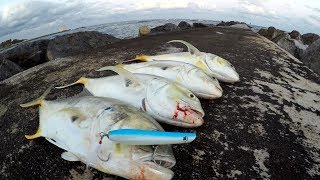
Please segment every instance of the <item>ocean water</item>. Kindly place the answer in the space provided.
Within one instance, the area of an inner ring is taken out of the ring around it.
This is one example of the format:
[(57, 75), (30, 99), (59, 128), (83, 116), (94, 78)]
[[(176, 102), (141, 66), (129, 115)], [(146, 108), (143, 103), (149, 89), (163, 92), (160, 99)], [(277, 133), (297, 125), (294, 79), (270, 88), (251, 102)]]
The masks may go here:
[[(13, 48), (21, 44), (26, 42), (30, 42), (42, 39), (52, 39), (58, 36), (75, 33), (75, 32), (92, 31), (97, 31), (102, 33), (109, 34), (121, 39), (126, 39), (133, 38), (138, 36), (138, 30), (140, 26), (144, 25), (148, 26), (152, 28), (168, 23), (172, 23), (178, 25), (180, 21), (185, 21), (191, 24), (196, 22), (199, 23), (210, 24), (215, 25), (222, 21), (205, 20), (201, 20), (179, 19), (156, 19), (154, 20), (129, 21), (116, 22), (110, 23), (106, 23), (98, 25), (83, 27), (78, 28), (66, 31), (54, 33), (25, 41), (14, 45), (10, 47), (5, 49), (1, 49), (0, 52), (4, 52), (5, 51)], [(253, 31), (256, 31), (262, 27), (249, 24), (253, 27)]]

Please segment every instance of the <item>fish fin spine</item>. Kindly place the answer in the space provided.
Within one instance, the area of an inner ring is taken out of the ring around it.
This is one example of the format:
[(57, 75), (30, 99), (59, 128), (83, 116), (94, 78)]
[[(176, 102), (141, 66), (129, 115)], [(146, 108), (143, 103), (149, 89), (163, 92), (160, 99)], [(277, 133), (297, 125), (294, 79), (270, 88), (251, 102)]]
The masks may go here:
[(21, 107), (28, 107), (38, 105), (42, 105), (45, 98), (50, 92), (53, 87), (53, 85), (52, 85), (47, 89), (46, 90), (41, 96), (36, 99), (26, 103), (20, 104)]

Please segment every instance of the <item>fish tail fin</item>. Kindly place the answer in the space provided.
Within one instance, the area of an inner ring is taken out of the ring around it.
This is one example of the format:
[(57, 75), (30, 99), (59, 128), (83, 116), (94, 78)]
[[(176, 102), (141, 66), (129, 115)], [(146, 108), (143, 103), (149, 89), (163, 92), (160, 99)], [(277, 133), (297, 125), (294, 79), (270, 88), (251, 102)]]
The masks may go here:
[(34, 100), (26, 103), (20, 104), (21, 107), (28, 107), (38, 105), (42, 105), (43, 101), (45, 98), (50, 92), (53, 87), (53, 85), (51, 85), (41, 96)]
[(148, 60), (148, 56), (144, 55), (140, 55), (142, 56), (137, 56), (136, 58), (124, 61), (122, 62), (124, 63), (138, 60), (139, 61), (147, 62)]
[(82, 77), (80, 79), (73, 83), (62, 86), (54, 87), (57, 89), (61, 89), (72, 86), (78, 84), (85, 84), (83, 85), (87, 84), (88, 80), (88, 78)]

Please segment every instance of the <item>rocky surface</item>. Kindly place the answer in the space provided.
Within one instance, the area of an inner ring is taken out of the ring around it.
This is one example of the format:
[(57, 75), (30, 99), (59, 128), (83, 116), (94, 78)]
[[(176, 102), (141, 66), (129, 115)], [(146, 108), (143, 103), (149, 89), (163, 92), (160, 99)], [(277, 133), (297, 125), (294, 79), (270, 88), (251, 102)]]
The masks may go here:
[(298, 31), (294, 30), (290, 33), (290, 36), (292, 39), (301, 40), (301, 35)]
[[(68, 162), (60, 158), (62, 150), (41, 138), (31, 141), (25, 139), (24, 134), (34, 133), (38, 125), (38, 108), (20, 108), (19, 104), (35, 99), (40, 95), (51, 85), (60, 85), (72, 82), (82, 76), (93, 77), (100, 77), (108, 73), (93, 71), (103, 66), (115, 64), (121, 60), (130, 59), (140, 54), (153, 54), (178, 50), (165, 42), (174, 39), (182, 39), (191, 43), (202, 51), (214, 53), (229, 60), (236, 68), (240, 75), (241, 81), (235, 84), (221, 84), (224, 91), (223, 98), (215, 100), (201, 100), (202, 105), (206, 113), (204, 125), (198, 128), (190, 129), (179, 128), (167, 125), (162, 126), (168, 131), (174, 131), (197, 132), (197, 140), (189, 144), (172, 146), (178, 163), (172, 168), (175, 173), (174, 179), (297, 179), (320, 179), (320, 125), (319, 121), (320, 107), (320, 78), (301, 62), (269, 40), (251, 31), (242, 29), (216, 27), (193, 29), (120, 41), (87, 52), (45, 63), (22, 72), (0, 83), (0, 132), (2, 143), (0, 147), (0, 179), (71, 179), (77, 178), (100, 179), (113, 177), (90, 168), (86, 171), (85, 164), (78, 162)], [(53, 90), (47, 99), (52, 99), (69, 97), (77, 93), (82, 89), (79, 85), (62, 90)]]
[(46, 40), (29, 41), (21, 43), (20, 45), (5, 51), (0, 54), (0, 56), (4, 57), (4, 58), (13, 62), (19, 65), (21, 68), (26, 69), (48, 61), (47, 57), (46, 56), (47, 48), (49, 41), (50, 40), (44, 39)]
[(186, 29), (190, 29), (191, 27), (191, 25), (185, 21), (181, 21), (178, 25), (178, 26), (181, 30)]
[(318, 39), (318, 40), (312, 43), (306, 50), (302, 55), (301, 61), (307, 65), (309, 67), (315, 72), (319, 74), (320, 76), (320, 39)]
[(269, 39), (270, 40), (271, 40), (284, 33), (284, 31), (277, 29), (271, 26), (272, 27), (270, 27), (267, 29), (265, 29), (263, 28), (258, 31), (259, 34)]
[(287, 51), (291, 54), (294, 55), (297, 47), (296, 48), (295, 42), (291, 39), (289, 34), (285, 33), (282, 34), (278, 36), (271, 40)]
[(20, 66), (15, 63), (14, 63), (9, 60), (5, 59), (2, 57), (0, 57), (0, 81), (1, 81), (10, 77), (22, 71), (24, 70), (20, 67)]
[(176, 25), (172, 23), (168, 23), (161, 26), (158, 26), (154, 28), (151, 29), (151, 33), (155, 34), (157, 33), (161, 33), (175, 31), (179, 30), (179, 27)]
[(320, 38), (320, 36), (316, 34), (312, 33), (305, 33), (307, 34), (303, 34), (301, 37), (302, 40), (304, 44), (310, 45), (311, 44)]
[(193, 27), (196, 28), (203, 28), (208, 27), (208, 25), (203, 23), (193, 23)]
[(47, 52), (47, 56), (49, 60), (55, 60), (55, 59), (74, 55), (88, 51), (89, 51), (95, 48), (101, 47), (114, 42), (118, 41), (119, 39), (107, 34), (103, 34), (95, 31), (87, 31), (83, 32), (78, 32), (76, 33), (59, 36), (50, 41), (48, 45)]
[(139, 37), (149, 35), (151, 31), (151, 29), (147, 26), (140, 26), (139, 29)]

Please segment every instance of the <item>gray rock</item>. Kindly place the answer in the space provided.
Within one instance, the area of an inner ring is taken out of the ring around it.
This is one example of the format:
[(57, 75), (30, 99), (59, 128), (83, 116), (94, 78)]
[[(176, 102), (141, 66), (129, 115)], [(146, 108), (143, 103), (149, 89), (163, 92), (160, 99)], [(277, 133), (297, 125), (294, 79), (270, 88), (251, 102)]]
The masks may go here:
[(316, 41), (318, 39), (319, 39), (320, 36), (316, 34), (312, 33), (305, 33), (307, 34), (303, 34), (301, 38), (302, 38), (303, 43), (309, 45)]
[(43, 63), (48, 61), (46, 54), (47, 48), (49, 42), (50, 41), (46, 39), (42, 39), (40, 40), (23, 42), (18, 45), (17, 46), (4, 51), (1, 54), (4, 58), (13, 62), (19, 65), (21, 68), (26, 69)]
[(280, 30), (277, 29), (271, 26), (272, 27), (270, 27), (267, 29), (261, 29), (258, 31), (258, 35), (259, 34), (269, 39), (270, 40), (271, 40), (284, 33), (284, 31)]
[(294, 30), (290, 33), (289, 34), (292, 39), (301, 40), (301, 35), (298, 31)]
[(315, 72), (320, 75), (320, 39), (318, 39), (318, 40), (312, 43), (306, 50), (303, 54), (301, 60), (304, 63), (309, 67)]
[(289, 34), (288, 33), (284, 33), (280, 35), (273, 39), (271, 40), (274, 42), (279, 45), (279, 46), (287, 51), (291, 54), (294, 55), (296, 50), (296, 46), (293, 40), (291, 39)]
[(13, 62), (9, 60), (5, 59), (2, 57), (0, 57), (0, 81), (1, 81), (10, 77), (22, 71), (24, 70), (20, 67), (20, 66)]
[(48, 44), (47, 55), (48, 59), (51, 60), (58, 58), (70, 56), (89, 51), (92, 49), (104, 46), (114, 42), (118, 41), (119, 39), (113, 36), (94, 31), (87, 31), (83, 32), (80, 32), (58, 36), (54, 39)]
[(185, 21), (181, 21), (178, 25), (179, 28), (182, 29), (190, 29), (191, 27), (191, 25)]
[(246, 25), (249, 29), (251, 28), (253, 28), (244, 22), (234, 21), (228, 21), (226, 22), (222, 21), (215, 26), (228, 26), (237, 27), (241, 28), (246, 29), (244, 25)]
[(203, 28), (208, 27), (208, 25), (201, 23), (193, 23), (193, 27), (196, 28)]
[(161, 26), (158, 26), (154, 28), (151, 29), (151, 33), (160, 33), (174, 31), (179, 30), (179, 27), (172, 23), (167, 23)]

